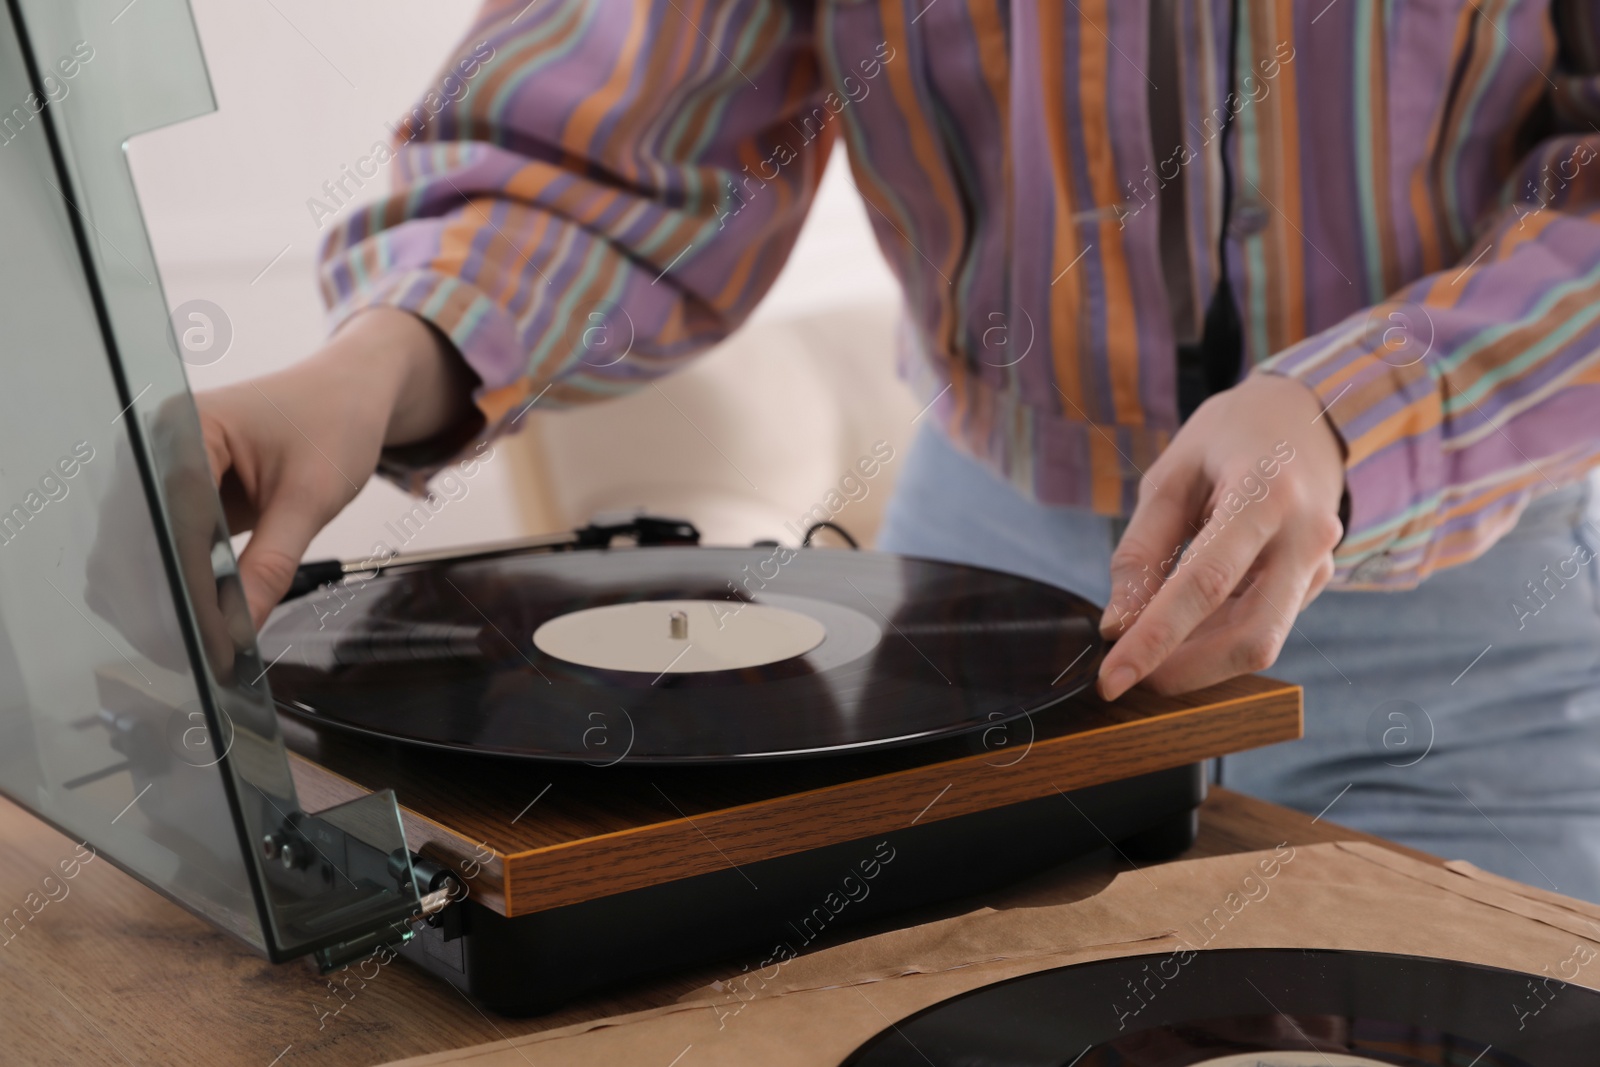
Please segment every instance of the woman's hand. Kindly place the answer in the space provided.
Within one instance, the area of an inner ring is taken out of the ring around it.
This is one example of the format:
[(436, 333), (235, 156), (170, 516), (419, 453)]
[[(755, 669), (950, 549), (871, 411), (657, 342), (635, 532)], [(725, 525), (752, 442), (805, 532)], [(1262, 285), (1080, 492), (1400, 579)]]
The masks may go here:
[(1100, 626), (1105, 636), (1117, 638), (1101, 666), (1099, 686), (1103, 698), (1113, 700), (1142, 679), (1158, 692), (1175, 695), (1268, 667), (1275, 661), (1296, 616), (1323, 590), (1333, 573), (1332, 551), (1344, 534), (1338, 515), (1344, 484), (1343, 447), (1314, 393), (1299, 381), (1272, 374), (1254, 374), (1234, 388), (1210, 398), (1189, 419), (1141, 482), (1138, 504), (1111, 560), (1112, 596)]
[(477, 379), (445, 341), (420, 319), (406, 312), (377, 307), (354, 316), (323, 348), (301, 363), (275, 374), (197, 395), (196, 400), (212, 475), (220, 489), (230, 531), (253, 533), (239, 560), (240, 575), (253, 622), (259, 627), (286, 592), (313, 536), (354, 498), (376, 468), (383, 446), (423, 442), (454, 426), (471, 412), (471, 390)]

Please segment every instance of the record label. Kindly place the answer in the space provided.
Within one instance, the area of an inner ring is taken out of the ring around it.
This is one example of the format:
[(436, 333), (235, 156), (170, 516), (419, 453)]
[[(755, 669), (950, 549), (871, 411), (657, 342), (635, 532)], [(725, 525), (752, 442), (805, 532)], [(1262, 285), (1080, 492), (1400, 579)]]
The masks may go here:
[(540, 625), (531, 635), (535, 647), (545, 654), (572, 664), (617, 671), (684, 673), (741, 669), (764, 666), (812, 652), (828, 635), (821, 621), (800, 612), (758, 603), (734, 605), (725, 600), (659, 600), (582, 609), (556, 617)]

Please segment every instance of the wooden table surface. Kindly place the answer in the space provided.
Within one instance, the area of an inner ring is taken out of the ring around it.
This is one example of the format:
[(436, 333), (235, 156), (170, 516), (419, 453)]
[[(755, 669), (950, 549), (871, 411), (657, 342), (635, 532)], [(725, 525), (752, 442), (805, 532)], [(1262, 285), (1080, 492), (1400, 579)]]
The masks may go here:
[[(384, 967), (370, 981), (337, 999), (311, 965), (299, 962), (274, 967), (98, 858), (84, 865), (73, 880), (50, 882), (52, 897), (22, 929), (0, 932), (0, 1004), (4, 1004), (0, 1065), (117, 1063), (234, 1065), (367, 1064), (466, 1046), (669, 1002), (691, 989), (739, 973), (736, 963), (697, 969), (604, 997), (592, 998), (542, 1018), (514, 1020), (485, 1014), (450, 987), (399, 961)], [(1188, 856), (1199, 857), (1334, 840), (1375, 839), (1219, 788), (1205, 802), (1199, 840)], [(77, 855), (75, 843), (5, 800), (0, 800), (0, 917), (43, 895), (42, 880)], [(919, 912), (894, 924), (930, 920), (984, 905), (1001, 907), (1058, 903), (1090, 896), (1127, 865), (1104, 851), (998, 892)], [(875, 932), (883, 925), (852, 928), (842, 939)]]

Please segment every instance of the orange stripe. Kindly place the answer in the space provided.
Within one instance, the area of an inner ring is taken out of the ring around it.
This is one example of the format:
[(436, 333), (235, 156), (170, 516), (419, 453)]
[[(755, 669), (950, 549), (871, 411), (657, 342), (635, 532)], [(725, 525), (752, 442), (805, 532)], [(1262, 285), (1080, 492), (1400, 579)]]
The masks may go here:
[(1442, 410), (1436, 394), (1415, 401), (1398, 410), (1366, 432), (1347, 442), (1348, 449), (1347, 468), (1353, 467), (1402, 438), (1419, 437), (1437, 428), (1440, 424)]
[[(1100, 515), (1118, 515), (1122, 509), (1122, 481), (1118, 464), (1119, 457), (1111, 441), (1095, 426), (1086, 424), (1084, 428), (1090, 445), (1091, 509)], [(1114, 434), (1116, 428), (1112, 427), (1108, 431)]]
[(1052, 278), (1060, 278), (1051, 289), (1051, 355), (1056, 383), (1068, 402), (1065, 414), (1070, 419), (1085, 418), (1084, 395), (1080, 363), (1083, 293), (1081, 283), (1083, 270), (1060, 277), (1081, 253), (1079, 229), (1073, 219), (1076, 209), (1071, 190), (1071, 156), (1067, 138), (1068, 120), (1062, 103), (1065, 98), (1065, 67), (1061, 57), (1065, 38), (1064, 7), (1051, 3), (1038, 5), (1038, 47), (1044, 131), (1050, 154), (1054, 218)]
[(974, 28), (974, 43), (991, 104), (995, 109), (1002, 144), (1000, 187), (1002, 191), (1000, 208), (1004, 213), (1004, 231), (1009, 238), (1014, 234), (1015, 206), (1013, 202), (1010, 99), (1011, 72), (1007, 29), (1000, 8), (1000, 0), (968, 0), (968, 13)]
[[(1427, 547), (1422, 575), (1475, 559), (1490, 547), (1513, 525), (1520, 507), (1545, 494), (1540, 490), (1554, 480), (1562, 486), (1577, 481), (1600, 464), (1600, 453), (1572, 458), (1552, 472), (1548, 467), (1542, 472), (1529, 472), (1509, 482), (1499, 484), (1421, 523), (1410, 524), (1407, 528), (1423, 529), (1436, 522), (1440, 524), (1465, 515), (1480, 513), (1479, 520), (1466, 529), (1443, 536)], [(1525, 500), (1507, 499), (1517, 495), (1525, 495)], [(1498, 508), (1492, 505), (1504, 501)]]
[[(1510, 256), (1521, 244), (1537, 239), (1547, 227), (1562, 216), (1558, 210), (1548, 209), (1531, 215), (1523, 219), (1520, 226), (1506, 228), (1498, 240), (1489, 258), (1490, 262), (1501, 261)], [(1483, 268), (1483, 261), (1470, 268), (1472, 274)], [(1465, 290), (1466, 286), (1464, 278), (1459, 290)]]
[(501, 187), (508, 197), (512, 197), (532, 203), (544, 196), (544, 191), (559, 179), (574, 177), (572, 173), (543, 160), (528, 160), (525, 166), (518, 166), (517, 171)]
[(477, 405), (484, 415), (489, 426), (493, 426), (500, 422), (508, 413), (526, 402), (532, 392), (532, 379), (525, 376), (503, 387), (485, 392), (477, 397)]
[[(631, 106), (623, 108), (611, 117), (615, 119), (610, 136), (595, 154), (595, 158), (606, 160), (607, 166), (634, 181), (642, 180), (643, 165), (640, 158), (655, 155), (656, 144), (645, 146), (639, 132), (662, 117), (660, 108), (670, 99), (677, 99), (672, 88), (682, 85), (700, 37), (693, 27), (699, 26), (703, 7), (681, 16), (691, 22), (668, 39), (668, 34), (659, 34), (651, 41), (647, 66), (639, 82), (643, 91), (634, 95)], [(664, 132), (672, 124), (662, 123), (656, 128)], [(703, 103), (700, 112), (703, 117), (705, 110)]]
[[(527, 266), (531, 262), (533, 250), (537, 248), (550, 228), (553, 217), (547, 213), (533, 213), (519, 207), (514, 207), (507, 212), (513, 218), (519, 215), (533, 215), (532, 225), (520, 246), (509, 238), (491, 237), (484, 259), (486, 268), (488, 264), (488, 251), (496, 249), (497, 243), (504, 245), (508, 254), (502, 272), (503, 278), (499, 291), (492, 296), (495, 302), (507, 308), (511, 300), (528, 280), (519, 268)], [(494, 276), (491, 271), (485, 269), (479, 273), (486, 281)], [(535, 275), (532, 284), (543, 284), (543, 280)], [(515, 263), (510, 259), (515, 255)], [(514, 233), (517, 227), (511, 226)]]
[(598, 226), (601, 217), (611, 210), (618, 201), (624, 199), (623, 192), (611, 186), (599, 185), (581, 180), (574, 184), (577, 189), (581, 189), (581, 197), (576, 191), (573, 195), (571, 206), (565, 213), (567, 217), (578, 223), (588, 226)]
[[(1000, 0), (968, 0), (968, 13), (974, 28), (974, 45), (991, 101), (996, 108), (1002, 133), (1009, 136), (1010, 68), (1006, 26), (999, 7)], [(1002, 161), (1008, 174), (1010, 167), (1009, 153)], [(1010, 185), (1008, 181), (1003, 187), (1009, 191)]]
[(524, 243), (529, 250), (537, 244), (533, 241), (517, 242), (500, 234), (501, 229), (514, 234), (518, 228), (517, 219), (526, 217), (526, 209), (512, 200), (499, 200), (507, 206), (505, 225), (491, 227), (488, 220), (493, 209), (493, 202), (487, 207), (478, 206), (470, 207), (464, 205), (459, 219), (474, 225), (485, 240), (481, 261), (473, 279), (487, 294), (494, 278), (500, 278), (500, 291), (493, 295), (496, 300), (502, 303), (513, 295), (518, 287), (516, 270), (512, 266), (513, 259), (520, 259)]
[[(1474, 96), (1491, 65), (1496, 47), (1500, 44), (1499, 31), (1494, 22), (1512, 0), (1486, 0), (1482, 5), (1475, 1), (1468, 6), (1483, 21), (1473, 40), (1473, 47), (1468, 56), (1466, 70), (1459, 83), (1456, 104), (1463, 104)], [(1453, 114), (1446, 128), (1453, 131), (1461, 124), (1461, 116)], [(1441, 167), (1438, 178), (1441, 192), (1441, 211), (1447, 210), (1442, 201), (1443, 179), (1442, 158), (1438, 161)], [(1457, 254), (1467, 251), (1459, 248)]]
[[(578, 9), (574, 8), (567, 13), (568, 22), (551, 37), (536, 43), (524, 45), (505, 55), (497, 53), (495, 59), (501, 64), (468, 99), (483, 100), (486, 105), (493, 101), (496, 93), (525, 74), (528, 65), (537, 56), (563, 47), (581, 28), (582, 20), (577, 17)], [(547, 164), (533, 163), (519, 171), (503, 189), (504, 198), (534, 201), (546, 186), (563, 172)], [(506, 276), (508, 286), (515, 286), (516, 270), (510, 266), (513, 259), (522, 259), (518, 246), (507, 239), (504, 250), (498, 250), (492, 240), (486, 250), (479, 272), (479, 277), (489, 277), (497, 270)], [(523, 177), (530, 171), (543, 178), (530, 183)], [(479, 117), (487, 124), (485, 113)], [(470, 109), (476, 112), (476, 103)]]
[[(554, 197), (544, 198), (541, 193), (560, 177), (571, 177), (570, 173), (541, 162), (522, 168), (506, 187), (509, 195), (514, 187), (516, 195), (547, 200), (533, 208), (545, 222), (531, 235), (527, 243), (529, 249), (536, 246), (550, 225), (559, 220), (572, 220), (586, 227), (624, 196), (618, 191), (578, 178)], [(562, 293), (571, 303), (573, 313), (561, 328), (569, 332), (567, 339), (571, 350), (577, 350), (583, 330), (588, 326), (587, 313), (600, 308), (601, 298), (616, 277), (619, 265), (613, 253), (610, 268), (597, 271), (586, 287)], [(541, 268), (544, 276), (536, 277), (530, 284), (545, 285), (551, 271)], [(520, 284), (513, 273), (507, 282)], [(568, 354), (558, 353), (557, 363)]]
[[(1451, 374), (1450, 387), (1454, 392), (1470, 391), (1481, 378), (1512, 362), (1523, 352), (1544, 340), (1551, 334), (1595, 306), (1600, 286), (1592, 286), (1568, 293), (1541, 318), (1509, 333), (1473, 354)], [(1538, 374), (1544, 365), (1536, 364), (1526, 368), (1516, 376), (1497, 385), (1499, 390), (1515, 393), (1517, 381), (1526, 376)]]
[(646, 0), (634, 0), (634, 16), (629, 23), (629, 30), (606, 83), (601, 87), (585, 96), (574, 110), (560, 136), (559, 145), (581, 156), (587, 156), (598, 126), (610, 113), (635, 75), (638, 56), (649, 21), (650, 5)]
[[(429, 266), (433, 269), (458, 278), (462, 277), (465, 263), (471, 252), (472, 241), (483, 231), (477, 212), (493, 206), (494, 200), (487, 198), (475, 198), (468, 201), (468, 210), (451, 220), (442, 227), (439, 237), (439, 249)], [(447, 300), (445, 307), (432, 317), (435, 324), (448, 333), (458, 324), (465, 307), (451, 308), (451, 301)]]
[[(1244, 293), (1252, 293), (1259, 284), (1263, 294), (1266, 334), (1266, 351), (1248, 353), (1251, 360), (1262, 361), (1282, 346), (1286, 306), (1297, 298), (1285, 285), (1283, 251), (1290, 228), (1281, 223), (1273, 206), (1279, 204), (1283, 189), (1282, 165), (1274, 135), (1280, 122), (1278, 110), (1281, 99), (1275, 84), (1262, 91), (1263, 81), (1254, 57), (1262, 51), (1260, 42), (1274, 40), (1270, 6), (1264, 6), (1249, 22), (1249, 37), (1242, 42), (1239, 60), (1241, 93), (1247, 98), (1240, 110), (1257, 129), (1255, 159), (1259, 175), (1259, 194), (1246, 183), (1239, 181), (1240, 195), (1261, 198), (1270, 215), (1265, 229), (1241, 242), (1248, 249), (1259, 249), (1262, 262), (1260, 278), (1256, 277), (1249, 251), (1240, 258), (1240, 267), (1246, 276)], [(1255, 102), (1243, 81), (1246, 76), (1263, 97)], [(1252, 332), (1247, 326), (1244, 333), (1248, 344)], [(1241, 159), (1244, 148), (1240, 141)]]
[[(712, 306), (723, 311), (730, 311), (737, 305), (739, 296), (746, 291), (752, 271), (759, 265), (761, 278), (768, 282), (775, 276), (786, 258), (787, 247), (776, 247), (774, 239), (779, 239), (787, 224), (785, 218), (797, 195), (779, 176), (760, 187), (758, 195), (768, 195), (768, 189), (776, 201), (772, 214), (760, 233), (746, 235), (744, 248), (721, 289), (708, 299)], [(756, 145), (748, 140), (739, 146), (738, 159), (760, 179), (760, 165), (763, 160)], [(824, 151), (831, 140), (831, 130), (818, 139)], [(788, 244), (792, 245), (796, 232), (791, 232)]]
[[(1296, 68), (1293, 61), (1277, 65), (1278, 74), (1270, 98), (1273, 102), (1268, 114), (1272, 119), (1278, 147), (1277, 172), (1278, 184), (1274, 198), (1285, 216), (1303, 229), (1302, 178), (1300, 167), (1299, 117)], [(1277, 334), (1269, 336), (1276, 349), (1282, 349), (1306, 337), (1305, 309), (1304, 246), (1292, 227), (1278, 226), (1277, 259), (1283, 296), (1278, 302), (1282, 318)], [(1294, 25), (1294, 0), (1278, 0), (1272, 18), (1273, 28)], [(1270, 48), (1276, 49), (1276, 40), (1267, 43)], [(1258, 143), (1270, 143), (1264, 138), (1258, 138)]]
[[(1429, 518), (1441, 524), (1478, 512), (1485, 511), (1498, 501), (1529, 488), (1548, 486), (1550, 480), (1559, 480), (1562, 485), (1568, 477), (1578, 474), (1593, 465), (1600, 455), (1578, 456), (1562, 463), (1553, 470), (1547, 466), (1542, 470), (1529, 471), (1509, 481), (1495, 484), (1473, 496), (1462, 499)], [(1556, 478), (1547, 478), (1552, 472)]]
[[(1478, 557), (1512, 526), (1516, 511), (1527, 502), (1512, 498), (1525, 495), (1532, 499), (1542, 495), (1527, 490), (1550, 484), (1545, 475), (1553, 474), (1560, 485), (1576, 481), (1584, 472), (1600, 465), (1600, 453), (1566, 461), (1557, 469), (1532, 470), (1456, 502), (1448, 508), (1417, 517), (1396, 530), (1386, 531), (1376, 538), (1383, 541), (1415, 536), (1462, 517), (1477, 514), (1480, 518), (1469, 528), (1440, 536), (1424, 548), (1417, 570), (1420, 577)], [(1372, 536), (1356, 539), (1346, 546), (1351, 550), (1361, 550), (1363, 542), (1374, 540)]]
[[(748, 140), (739, 145), (738, 156), (746, 171), (765, 183), (760, 190), (773, 189), (776, 203), (762, 231), (747, 238), (745, 248), (720, 291), (711, 297), (712, 306), (731, 311), (744, 303), (743, 297), (749, 292), (752, 273), (756, 278), (755, 291), (764, 293), (781, 269), (798, 234), (798, 224), (792, 213), (798, 201), (808, 198), (813, 194), (835, 137), (835, 129), (831, 126), (824, 128), (808, 158), (799, 159), (799, 173), (786, 178), (776, 159), (771, 164), (780, 171), (771, 179), (763, 178), (763, 163), (773, 159), (772, 153), (779, 142), (775, 139)], [(794, 67), (786, 89), (783, 113), (790, 113), (794, 105), (808, 98), (816, 83), (816, 67), (802, 61)], [(764, 157), (761, 152), (770, 145), (774, 147)]]
[[(884, 65), (892, 92), (904, 122), (914, 156), (931, 186), (949, 233), (939, 270), (946, 280), (952, 275), (963, 240), (963, 217), (958, 196), (944, 167), (944, 162), (922, 109), (922, 102), (911, 79), (911, 61), (902, 0), (880, 0), (879, 11), (886, 38), (896, 51), (896, 61)], [(940, 319), (939, 333), (947, 355), (953, 360), (964, 353), (964, 347), (956, 334), (953, 299), (948, 295), (939, 301)]]
[(1417, 569), (1418, 577), (1425, 577), (1439, 570), (1471, 561), (1481, 555), (1514, 526), (1522, 510), (1532, 499), (1508, 502), (1505, 507), (1483, 515), (1472, 526), (1439, 537), (1428, 544)]
[[(1142, 425), (1144, 416), (1139, 394), (1138, 333), (1131, 281), (1120, 225), (1107, 218), (1099, 223), (1099, 256), (1105, 289), (1106, 351), (1115, 420), (1122, 425)], [(1079, 21), (1080, 121), (1092, 194), (1096, 207), (1109, 206), (1121, 200), (1108, 121), (1107, 81), (1110, 47), (1107, 37), (1095, 29), (1105, 22), (1109, 0), (1081, 0)]]
[(965, 364), (959, 360), (950, 360), (946, 369), (950, 378), (951, 412), (949, 427), (958, 431), (967, 424), (967, 411), (974, 398), (967, 376)]

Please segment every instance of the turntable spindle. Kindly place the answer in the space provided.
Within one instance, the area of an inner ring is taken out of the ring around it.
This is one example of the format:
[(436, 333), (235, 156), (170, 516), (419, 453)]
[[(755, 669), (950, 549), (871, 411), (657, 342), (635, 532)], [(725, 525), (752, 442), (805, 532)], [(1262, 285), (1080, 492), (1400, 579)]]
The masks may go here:
[(688, 636), (688, 618), (686, 613), (680, 610), (672, 612), (669, 617), (669, 623), (670, 637), (677, 640), (686, 640)]

